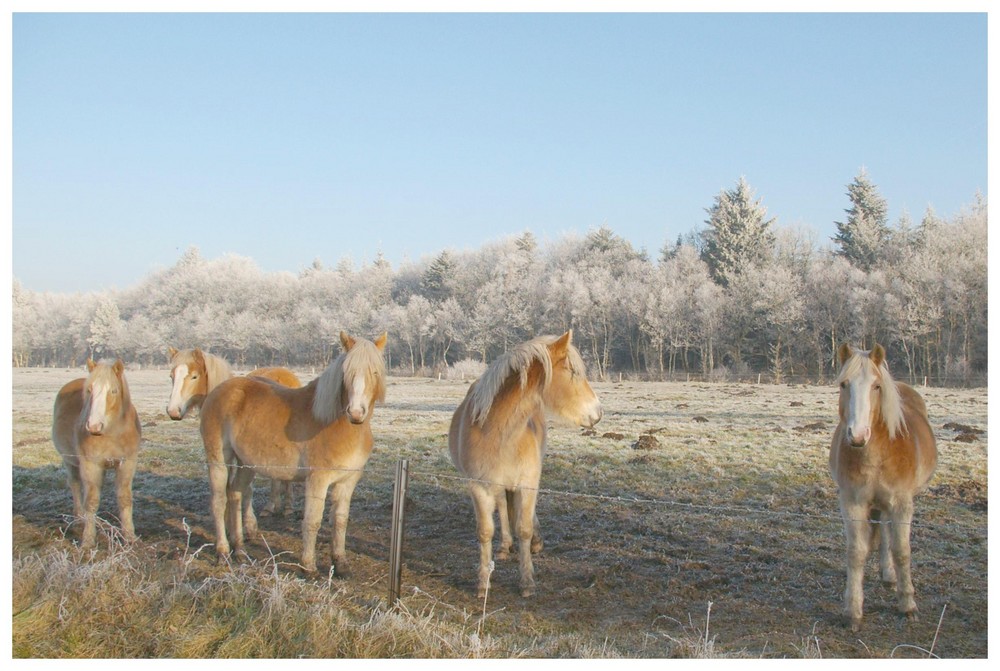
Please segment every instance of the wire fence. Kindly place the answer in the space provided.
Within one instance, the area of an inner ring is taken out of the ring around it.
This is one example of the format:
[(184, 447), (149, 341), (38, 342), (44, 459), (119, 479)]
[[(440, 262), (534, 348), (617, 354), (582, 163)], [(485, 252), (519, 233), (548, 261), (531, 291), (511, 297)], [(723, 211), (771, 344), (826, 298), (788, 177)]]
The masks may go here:
[[(521, 487), (521, 489), (532, 489), (540, 494), (574, 500), (595, 501), (627, 506), (632, 505), (649, 507), (672, 508), (729, 516), (750, 515), (777, 518), (792, 518), (818, 520), (827, 523), (840, 523), (844, 520), (840, 514), (825, 514), (747, 506), (725, 505), (639, 496), (618, 495), (602, 493), (571, 491), (538, 486), (534, 488)], [(355, 469), (300, 466), (296, 465), (252, 465), (237, 463), (210, 462), (202, 459), (180, 459), (172, 458), (171, 463), (205, 467), (222, 465), (228, 468), (244, 468), (259, 471), (277, 472), (290, 471), (299, 475), (313, 471), (331, 471), (347, 473), (373, 472), (371, 466)], [(458, 483), (462, 485), (478, 484), (501, 489), (505, 484), (454, 474), (444, 474), (434, 470), (421, 468), (420, 460), (413, 460), (415, 465), (409, 468), (410, 478), (415, 477), (440, 489), (445, 489), (441, 482)], [(988, 527), (977, 527), (965, 524), (912, 522), (910, 527), (929, 530), (959, 530), (982, 539), (988, 538)], [(890, 520), (867, 519), (871, 524), (892, 524)], [(96, 459), (111, 467), (116, 461), (120, 463), (125, 460)], [(14, 451), (30, 448), (30, 446), (13, 447)]]

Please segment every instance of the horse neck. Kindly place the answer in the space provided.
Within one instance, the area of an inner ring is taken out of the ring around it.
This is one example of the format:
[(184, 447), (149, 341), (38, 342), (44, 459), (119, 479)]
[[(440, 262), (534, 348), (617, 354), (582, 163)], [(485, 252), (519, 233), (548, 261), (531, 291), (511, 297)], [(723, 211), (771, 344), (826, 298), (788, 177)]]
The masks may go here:
[(223, 382), (231, 378), (233, 375), (230, 365), (225, 359), (209, 353), (204, 353), (203, 356), (205, 365), (207, 393), (212, 391), (217, 386)]
[(542, 393), (543, 372), (541, 363), (536, 361), (531, 364), (525, 385), (521, 387), (519, 372), (512, 373), (502, 385), (482, 425), (486, 432), (497, 431), (504, 437), (525, 426), (530, 418), (542, 410), (544, 404)]

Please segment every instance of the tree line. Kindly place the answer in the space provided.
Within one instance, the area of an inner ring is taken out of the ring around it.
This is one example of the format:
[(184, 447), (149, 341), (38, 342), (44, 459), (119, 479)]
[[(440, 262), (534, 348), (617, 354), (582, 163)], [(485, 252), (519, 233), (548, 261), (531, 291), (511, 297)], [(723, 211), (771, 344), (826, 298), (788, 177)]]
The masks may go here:
[(725, 379), (765, 376), (768, 381), (823, 380), (836, 373), (836, 348), (844, 340), (866, 348), (878, 342), (887, 348), (896, 378), (945, 384), (984, 384), (987, 367), (987, 203), (981, 195), (952, 218), (940, 218), (930, 207), (917, 224), (906, 214), (890, 225), (887, 204), (863, 169), (846, 188), (850, 205), (832, 240), (821, 244), (810, 229), (779, 229), (745, 179), (716, 195), (703, 227), (664, 245), (655, 258), (604, 226), (583, 236), (565, 236), (542, 247), (530, 231), (468, 251), (444, 250), (434, 257), (394, 268), (382, 257), (358, 267), (346, 258), (330, 269), (317, 260), (300, 273), (263, 273), (251, 259), (232, 255), (206, 260), (193, 246), (170, 268), (153, 272), (130, 289), (79, 294), (38, 293), (25, 289), (14, 279), (12, 359), (15, 366), (75, 366), (88, 357), (117, 356), (138, 365), (164, 365), (167, 346), (204, 348), (244, 367), (266, 365), (323, 366), (336, 354), (339, 330), (370, 336), (388, 330), (390, 367), (403, 375), (430, 375), (465, 368), (474, 372), (511, 346), (534, 335), (574, 329), (574, 338), (596, 379), (623, 375), (652, 379), (686, 376)]

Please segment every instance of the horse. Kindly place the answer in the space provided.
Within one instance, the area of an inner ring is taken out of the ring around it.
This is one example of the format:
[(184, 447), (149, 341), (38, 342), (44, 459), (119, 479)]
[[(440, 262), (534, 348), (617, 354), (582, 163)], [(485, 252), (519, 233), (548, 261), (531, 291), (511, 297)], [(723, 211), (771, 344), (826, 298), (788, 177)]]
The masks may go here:
[(127, 540), (134, 540), (132, 484), (137, 465), (141, 428), (136, 409), (132, 403), (121, 360), (96, 362), (87, 359), (88, 377), (76, 379), (64, 385), (57, 394), (53, 410), (52, 441), (63, 460), (67, 473), (67, 480), (73, 499), (74, 515), (85, 522), (80, 546), (87, 551), (96, 545), (96, 513), (99, 506), (105, 470), (116, 469), (116, 493), (123, 534)]
[(512, 543), (508, 526), (512, 520), (519, 542), (520, 590), (525, 598), (535, 593), (535, 582), (531, 552), (540, 550), (543, 544), (535, 511), (546, 438), (546, 413), (583, 427), (594, 426), (602, 417), (601, 403), (587, 381), (584, 363), (578, 351), (572, 344), (572, 330), (560, 336), (540, 336), (520, 344), (493, 362), (482, 376), (471, 385), (464, 399), (454, 413), (449, 430), (449, 450), (452, 462), (460, 473), (470, 479), (469, 490), (475, 511), (480, 552), (478, 579), (478, 597), (485, 597), (489, 585), (492, 542), (494, 531), (493, 512), (498, 506), (501, 526), (501, 549), (497, 556), (505, 557)]
[(838, 487), (847, 547), (847, 583), (844, 595), (844, 613), (854, 631), (860, 631), (862, 619), (864, 565), (870, 550), (879, 547), (881, 578), (888, 585), (895, 583), (898, 611), (910, 620), (915, 619), (917, 610), (910, 568), (910, 531), (914, 508), (913, 497), (926, 487), (936, 467), (937, 452), (924, 401), (913, 388), (891, 377), (882, 347), (876, 344), (871, 351), (852, 350), (845, 342), (838, 351), (841, 368), (837, 381), (839, 385), (839, 423), (833, 436), (829, 460), (831, 474)]
[(316, 538), (321, 525), (328, 489), (331, 497), (331, 517), (334, 527), (331, 545), (332, 563), (336, 576), (347, 577), (349, 569), (345, 546), (351, 496), (373, 447), (371, 420), (376, 402), (385, 401), (386, 371), (383, 353), (388, 335), (383, 333), (374, 342), (340, 333), (343, 352), (315, 379), (302, 388), (290, 389), (253, 377), (231, 378), (210, 393), (203, 404), (200, 429), (206, 453), (211, 496), (211, 508), (216, 530), (216, 551), (220, 558), (231, 553), (227, 531), (233, 535), (233, 549), (240, 552), (243, 542), (241, 507), (255, 473), (276, 479), (304, 481), (305, 494), (301, 564), (305, 572), (316, 573)]
[[(200, 409), (206, 396), (220, 383), (234, 376), (230, 365), (225, 359), (197, 348), (185, 350), (168, 347), (168, 355), (170, 363), (172, 388), (167, 407), (167, 415), (174, 420), (182, 420), (191, 409)], [(291, 503), (291, 490), (284, 481), (271, 480), (271, 496), (262, 513), (281, 515), (288, 511)], [(282, 367), (266, 367), (253, 370), (246, 375), (268, 379), (287, 387), (301, 387), (300, 379), (291, 371)], [(249, 533), (256, 533), (256, 519), (252, 509), (252, 498), (248, 497), (245, 502), (248, 507), (244, 514)]]

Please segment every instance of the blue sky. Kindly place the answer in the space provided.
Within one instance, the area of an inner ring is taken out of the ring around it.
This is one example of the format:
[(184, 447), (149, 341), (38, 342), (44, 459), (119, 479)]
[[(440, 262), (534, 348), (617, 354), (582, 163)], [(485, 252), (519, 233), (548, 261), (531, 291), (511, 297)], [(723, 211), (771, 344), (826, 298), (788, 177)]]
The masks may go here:
[[(948, 217), (987, 191), (987, 19), (981, 14), (175, 14), (15, 14), (13, 18), (13, 277), (30, 290), (68, 292), (130, 287), (156, 268), (169, 267), (192, 244), (210, 259), (228, 252), (251, 257), (266, 271), (298, 271), (318, 258), (331, 267), (346, 255), (360, 266), (381, 251), (395, 266), (449, 249), (463, 250), (530, 229), (542, 242), (606, 225), (655, 256), (664, 243), (701, 227), (715, 196), (745, 176), (779, 227), (807, 226), (825, 243), (849, 205), (845, 188), (863, 165), (888, 202), (893, 222), (905, 211), (918, 222), (928, 205)], [(91, 259), (99, 251), (113, 259), (102, 266)]]

